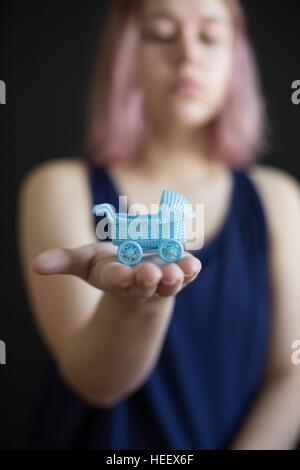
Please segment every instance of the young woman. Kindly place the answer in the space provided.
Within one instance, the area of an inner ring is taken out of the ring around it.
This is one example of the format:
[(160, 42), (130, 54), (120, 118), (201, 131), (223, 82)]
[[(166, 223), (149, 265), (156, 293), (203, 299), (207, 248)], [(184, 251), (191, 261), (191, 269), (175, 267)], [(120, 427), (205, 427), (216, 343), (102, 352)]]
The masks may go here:
[[(291, 359), (295, 342), (300, 339), (300, 292), (298, 278), (300, 259), (300, 216), (299, 185), (294, 178), (280, 171), (255, 163), (263, 148), (265, 125), (264, 108), (242, 10), (237, 0), (114, 0), (103, 36), (88, 106), (87, 157), (54, 160), (40, 165), (29, 173), (22, 184), (19, 209), (20, 249), (25, 280), (36, 321), (49, 352), (45, 366), (44, 386), (30, 430), (28, 443), (31, 447), (117, 449), (282, 449), (296, 446), (300, 429), (300, 368)], [(118, 210), (118, 196), (126, 195), (130, 204), (141, 203), (151, 211), (151, 204), (157, 204), (164, 188), (180, 191), (192, 204), (205, 204), (205, 245), (199, 243), (177, 263), (160, 264), (155, 256), (145, 257), (140, 265), (126, 267), (116, 260), (116, 247), (109, 241), (97, 241), (95, 230), (98, 220), (90, 214), (94, 203), (109, 202)]]

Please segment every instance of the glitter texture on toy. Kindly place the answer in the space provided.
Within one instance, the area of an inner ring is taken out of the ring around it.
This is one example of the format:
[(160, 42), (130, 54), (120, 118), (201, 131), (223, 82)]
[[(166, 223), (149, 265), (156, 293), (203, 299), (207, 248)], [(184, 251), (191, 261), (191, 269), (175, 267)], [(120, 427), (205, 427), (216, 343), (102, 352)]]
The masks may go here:
[(186, 220), (189, 218), (194, 218), (195, 214), (187, 199), (178, 192), (170, 190), (164, 190), (160, 200), (159, 209), (157, 214), (130, 214), (126, 212), (116, 213), (113, 206), (107, 203), (95, 205), (91, 211), (97, 216), (101, 216), (105, 215), (111, 225), (112, 233), (112, 243), (118, 247), (117, 257), (120, 262), (126, 265), (135, 265), (140, 263), (143, 257), (143, 253), (158, 253), (162, 261), (166, 263), (176, 262), (182, 258), (184, 253), (183, 243), (187, 240), (186, 227)]

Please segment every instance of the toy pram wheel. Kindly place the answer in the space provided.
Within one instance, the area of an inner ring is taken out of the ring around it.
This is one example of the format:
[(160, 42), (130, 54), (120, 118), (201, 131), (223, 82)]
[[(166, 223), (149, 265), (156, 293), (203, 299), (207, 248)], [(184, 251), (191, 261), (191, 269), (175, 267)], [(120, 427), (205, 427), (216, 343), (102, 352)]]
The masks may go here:
[(133, 265), (137, 264), (141, 261), (143, 254), (142, 248), (141, 247), (137, 242), (133, 241), (125, 241), (119, 246), (117, 256), (120, 262), (127, 265)]
[(160, 244), (159, 249), (159, 254), (162, 260), (167, 263), (175, 262), (181, 259), (183, 255), (184, 252), (183, 247), (181, 243), (175, 240), (165, 240)]

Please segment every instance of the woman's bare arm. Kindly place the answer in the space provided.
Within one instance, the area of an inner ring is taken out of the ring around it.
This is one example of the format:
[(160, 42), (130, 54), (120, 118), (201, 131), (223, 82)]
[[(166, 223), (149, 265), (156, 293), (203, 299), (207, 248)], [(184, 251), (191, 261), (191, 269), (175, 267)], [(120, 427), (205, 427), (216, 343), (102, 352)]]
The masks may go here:
[[(99, 406), (110, 406), (135, 390), (146, 378), (158, 358), (172, 313), (177, 292), (195, 278), (201, 267), (200, 262), (189, 254), (177, 264), (157, 266), (154, 262), (146, 261), (135, 267), (123, 266), (115, 260), (116, 247), (108, 242), (97, 242), (91, 212), (92, 204), (84, 167), (80, 161), (66, 161), (62, 160), (40, 165), (25, 178), (19, 194), (19, 242), (23, 273), (32, 307), (38, 326), (45, 341), (53, 355), (64, 378), (83, 398)], [(175, 286), (167, 286), (166, 281), (175, 281)], [(125, 281), (132, 285), (126, 288), (121, 285)]]
[(253, 172), (252, 176), (260, 192), (265, 205), (270, 234), (270, 268), (272, 293), (271, 338), (268, 364), (263, 385), (257, 400), (239, 432), (231, 445), (231, 449), (291, 449), (295, 448), (300, 437), (300, 365), (293, 364), (291, 357), (293, 352), (292, 345), (295, 340), (300, 340), (300, 284), (299, 280), (300, 252), (300, 192), (298, 182), (293, 178), (277, 170), (256, 168)]

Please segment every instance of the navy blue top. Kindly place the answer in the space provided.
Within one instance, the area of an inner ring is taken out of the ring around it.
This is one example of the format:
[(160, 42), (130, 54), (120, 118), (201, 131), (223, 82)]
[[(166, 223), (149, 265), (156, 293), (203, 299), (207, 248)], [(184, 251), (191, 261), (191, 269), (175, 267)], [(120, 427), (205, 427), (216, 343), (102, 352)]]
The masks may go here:
[[(49, 353), (46, 359), (42, 389), (32, 419), (27, 441), (29, 448), (70, 448), (115, 450), (138, 449), (191, 449), (223, 449), (228, 446), (257, 396), (265, 367), (270, 325), (270, 303), (267, 262), (268, 241), (266, 222), (260, 199), (245, 170), (232, 170), (234, 181), (230, 209), (222, 228), (202, 249), (192, 253), (203, 263), (202, 271), (195, 281), (177, 294), (175, 307), (161, 353), (155, 367), (146, 381), (137, 391), (111, 409), (97, 408), (86, 403), (69, 388), (61, 378)], [(118, 192), (108, 172), (102, 167), (90, 167), (90, 181), (94, 205), (104, 202), (112, 203), (118, 211)], [(99, 219), (95, 217), (95, 226)]]

